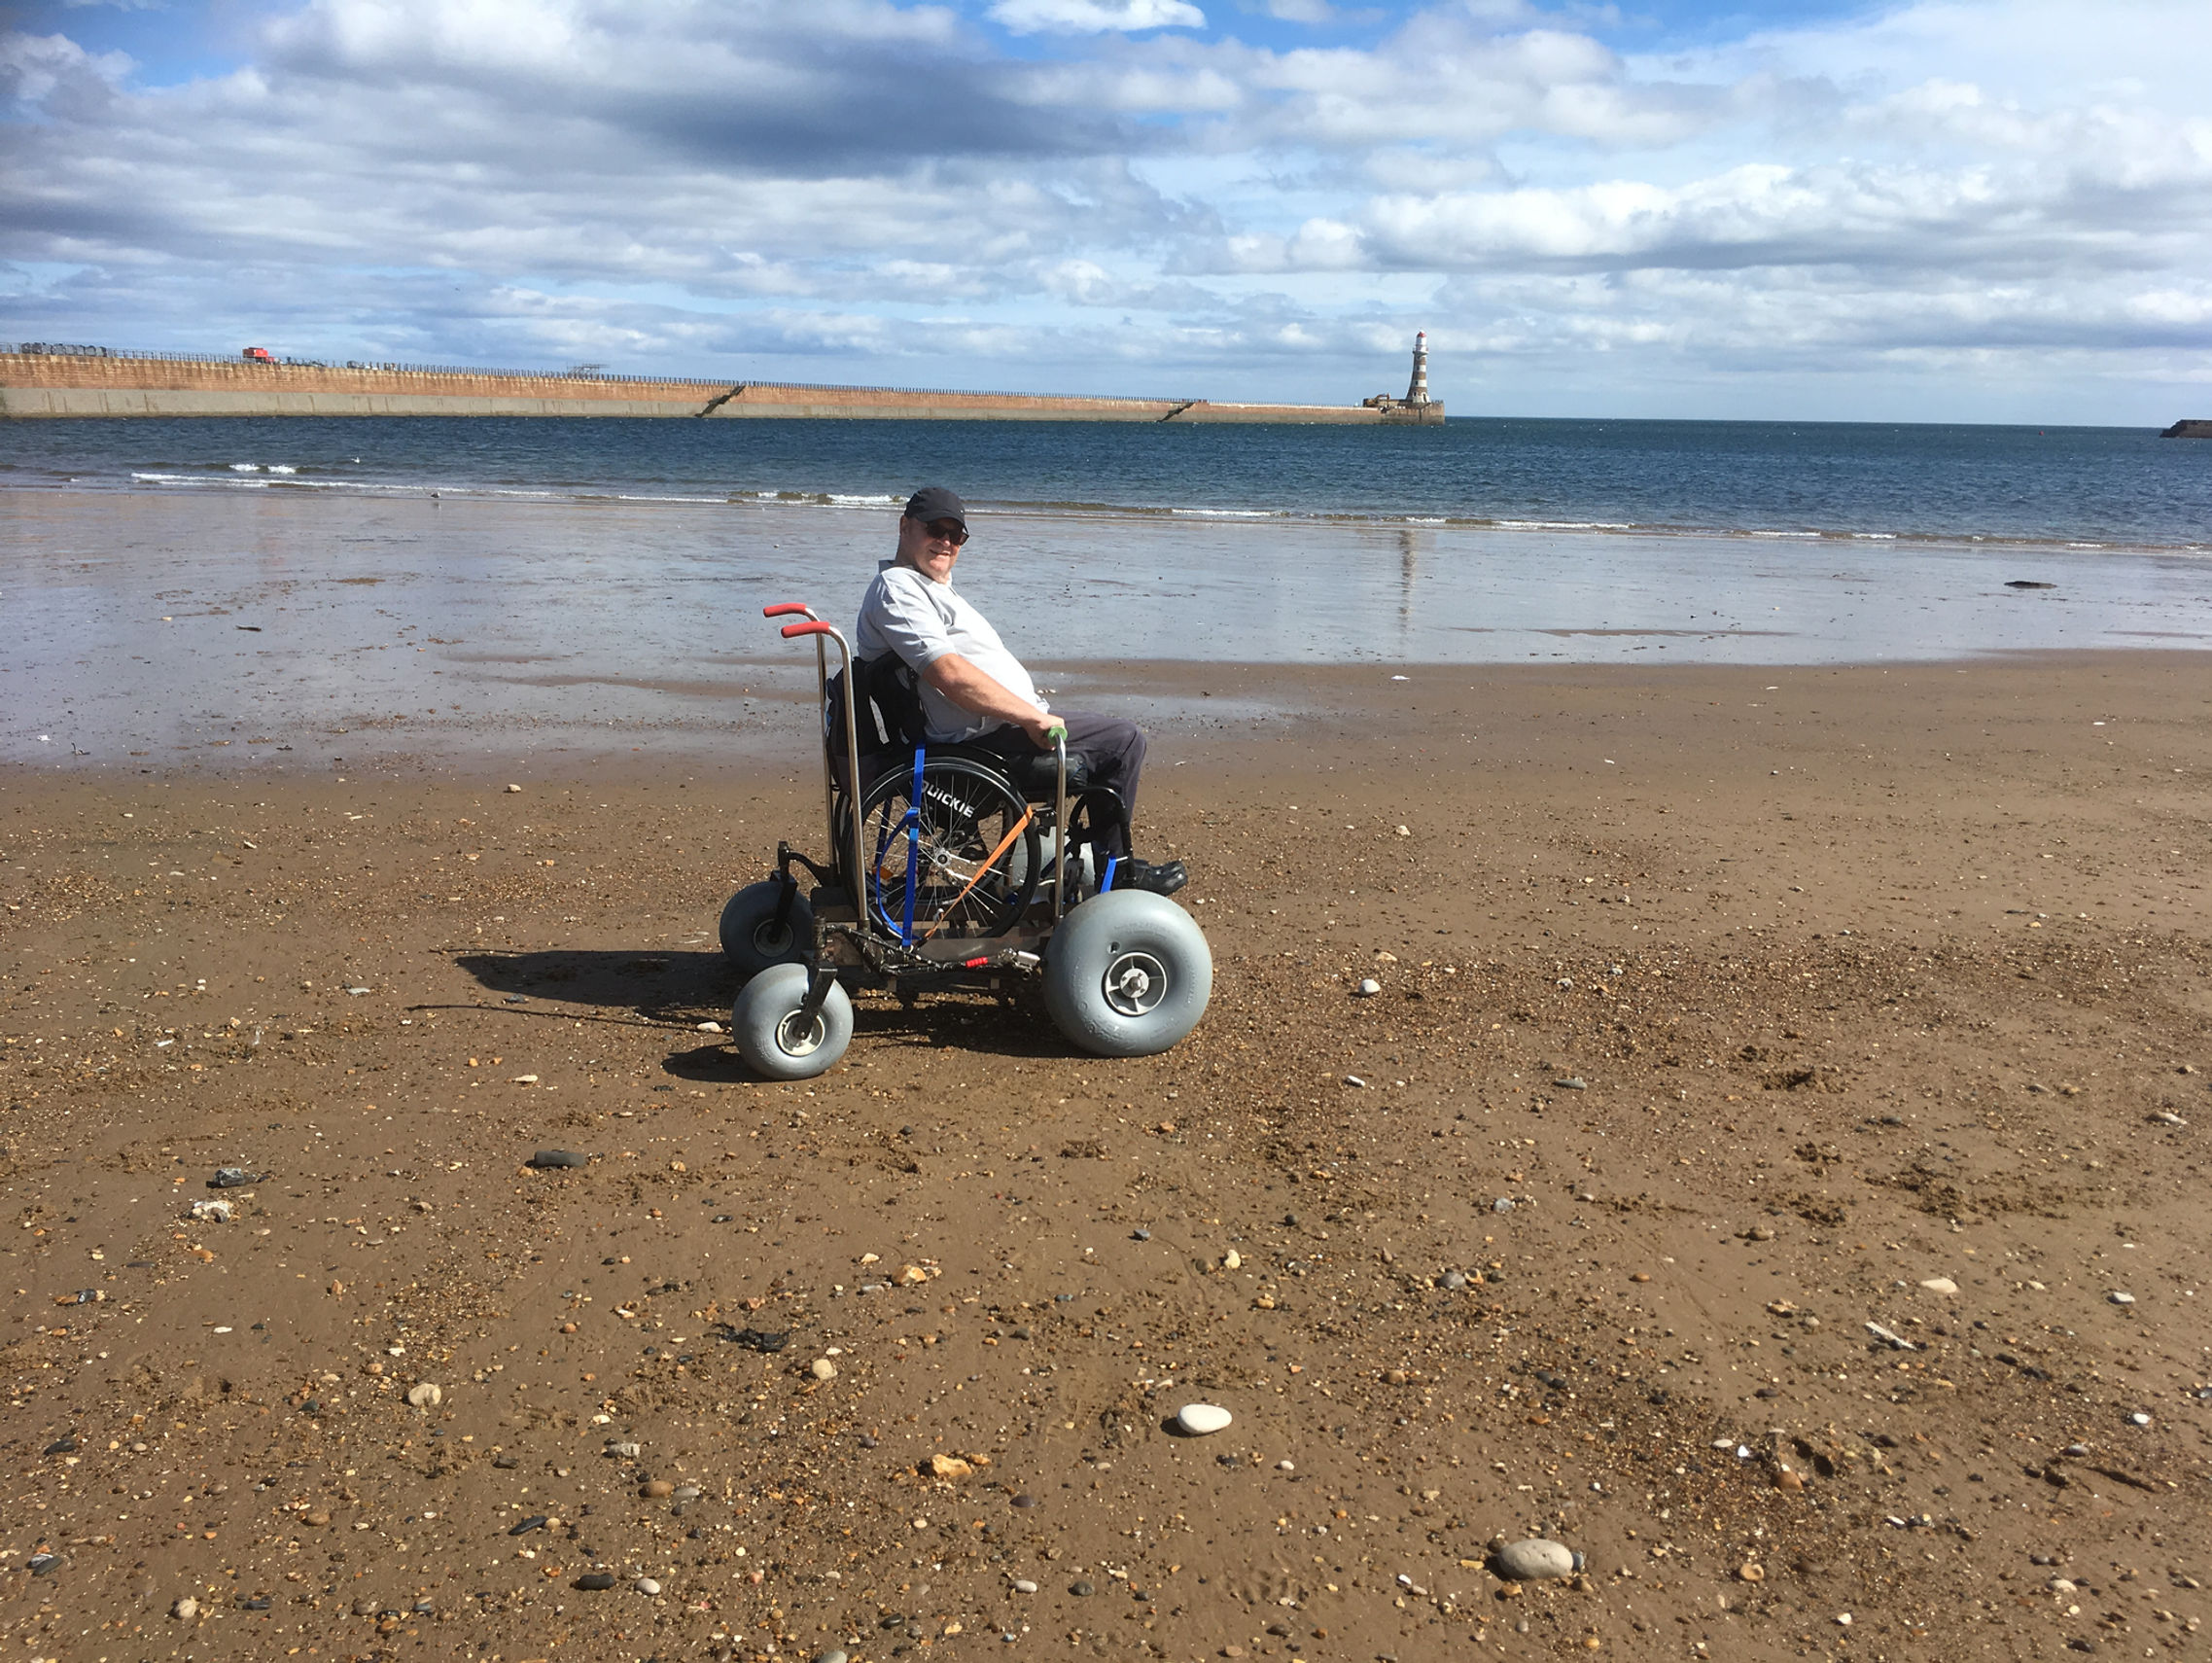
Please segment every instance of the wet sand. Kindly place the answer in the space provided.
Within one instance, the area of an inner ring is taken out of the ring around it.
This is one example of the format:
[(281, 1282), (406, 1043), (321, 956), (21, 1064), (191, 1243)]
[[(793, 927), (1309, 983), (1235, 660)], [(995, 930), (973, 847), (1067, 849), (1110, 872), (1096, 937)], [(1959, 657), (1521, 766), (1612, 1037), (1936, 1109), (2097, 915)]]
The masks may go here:
[[(1170, 708), (1141, 815), (1140, 845), (1186, 857), (1218, 972), (1208, 1020), (1172, 1055), (1126, 1063), (1071, 1056), (1032, 1000), (864, 998), (849, 1060), (808, 1086), (754, 1083), (713, 1032), (735, 991), (712, 938), (718, 907), (784, 837), (820, 842), (804, 708), (764, 701), (758, 746), (516, 753), (494, 724), (285, 773), (224, 749), (9, 772), (0, 833), (0, 1103), (5, 1105), (10, 1495), (0, 1617), (19, 1657), (815, 1658), (1037, 1657), (2010, 1657), (2193, 1650), (2212, 1573), (2201, 1156), (2209, 1101), (2205, 678), (2193, 654), (2071, 655), (1881, 668), (1102, 667)], [(1535, 1533), (1587, 1556), (1573, 1581), (1506, 1585), (1482, 1565), (1493, 1541)], [(1164, 1430), (1194, 1399), (1236, 1416), (1209, 1439)], [(551, 1147), (589, 1164), (528, 1170)]]
[[(14, 637), (0, 664), (0, 762), (133, 772), (241, 761), (290, 772), (357, 769), (381, 757), (414, 768), (521, 757), (745, 755), (771, 762), (786, 754), (784, 700), (812, 697), (812, 667), (762, 625), (763, 599), (811, 599), (843, 622), (892, 541), (893, 511), (728, 503), (358, 497), (235, 484), (159, 492), (0, 490), (0, 590)], [(1153, 662), (1280, 665), (1907, 663), (2055, 649), (2197, 649), (2212, 643), (2212, 562), (2193, 556), (1872, 541), (1639, 536), (1551, 530), (1070, 513), (980, 515), (958, 578), (1062, 696), (1112, 695), (1160, 724), (1220, 719), (1220, 711), (1153, 693)], [(1245, 717), (1299, 715), (1295, 686), (1270, 678)]]

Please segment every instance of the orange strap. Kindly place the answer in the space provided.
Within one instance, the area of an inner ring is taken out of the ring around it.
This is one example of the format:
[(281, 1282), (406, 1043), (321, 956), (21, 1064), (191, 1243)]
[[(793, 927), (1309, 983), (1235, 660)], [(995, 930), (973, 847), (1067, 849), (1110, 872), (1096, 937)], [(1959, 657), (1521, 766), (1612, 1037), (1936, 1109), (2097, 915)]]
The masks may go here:
[(932, 938), (948, 919), (952, 911), (977, 885), (1031, 823), (1035, 813), (1035, 808), (1026, 808), (1021, 817), (979, 867), (974, 875), (962, 890), (941, 911), (938, 919), (920, 939), (926, 941)]

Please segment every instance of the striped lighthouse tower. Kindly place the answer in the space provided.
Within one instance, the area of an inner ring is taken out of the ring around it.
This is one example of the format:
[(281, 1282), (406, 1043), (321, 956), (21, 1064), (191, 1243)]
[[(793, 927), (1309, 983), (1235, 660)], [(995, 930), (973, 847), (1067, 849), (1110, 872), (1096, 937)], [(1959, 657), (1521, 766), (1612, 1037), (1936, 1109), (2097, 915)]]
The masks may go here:
[(1405, 401), (1405, 405), (1418, 407), (1429, 405), (1430, 401), (1427, 379), (1427, 355), (1425, 332), (1418, 332), (1413, 352), (1412, 375)]

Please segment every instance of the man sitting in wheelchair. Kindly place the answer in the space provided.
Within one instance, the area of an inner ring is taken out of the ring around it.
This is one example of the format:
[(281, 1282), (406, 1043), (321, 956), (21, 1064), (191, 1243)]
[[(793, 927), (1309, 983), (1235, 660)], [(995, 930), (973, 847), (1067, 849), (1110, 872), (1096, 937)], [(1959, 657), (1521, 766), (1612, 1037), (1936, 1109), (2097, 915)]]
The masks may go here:
[(880, 690), (889, 678), (918, 697), (919, 738), (930, 745), (956, 745), (999, 760), (1019, 777), (1053, 753), (1053, 729), (1064, 727), (1071, 771), (1080, 758), (1089, 788), (1105, 788), (1118, 796), (1124, 814), (1097, 828), (1097, 862), (1115, 861), (1113, 886), (1171, 895), (1187, 882), (1181, 861), (1153, 864), (1132, 858), (1126, 821), (1133, 813), (1147, 744), (1143, 732), (1131, 721), (1085, 713), (1056, 713), (1046, 708), (1030, 674), (976, 607), (953, 589), (950, 575), (968, 535), (964, 503), (947, 487), (927, 485), (910, 496), (899, 521), (896, 554), (882, 565), (861, 601), (855, 640), (861, 672)]

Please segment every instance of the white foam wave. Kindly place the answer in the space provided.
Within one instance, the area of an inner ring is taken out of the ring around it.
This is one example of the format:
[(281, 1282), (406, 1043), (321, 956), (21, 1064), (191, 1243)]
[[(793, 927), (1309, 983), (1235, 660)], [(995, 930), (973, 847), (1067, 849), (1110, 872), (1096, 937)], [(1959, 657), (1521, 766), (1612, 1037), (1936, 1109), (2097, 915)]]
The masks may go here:
[(1897, 540), (1897, 534), (1887, 533), (1860, 532), (1851, 534), (1855, 540), (1870, 540), (1892, 541)]
[(1266, 519), (1280, 516), (1279, 511), (1214, 509), (1201, 508), (1176, 508), (1170, 510), (1170, 513), (1182, 516), (1232, 519)]
[(1822, 534), (1815, 531), (1754, 530), (1749, 533), (1751, 537), (1763, 539), (1795, 540), (1817, 540)]
[(851, 494), (827, 493), (828, 504), (841, 507), (899, 507), (905, 499), (894, 496), (874, 494)]
[(261, 465), (248, 462), (235, 462), (228, 465), (230, 471), (238, 473), (255, 473), (261, 471)]
[(267, 466), (266, 471), (274, 475), (295, 475), (298, 471), (294, 465), (272, 464)]

